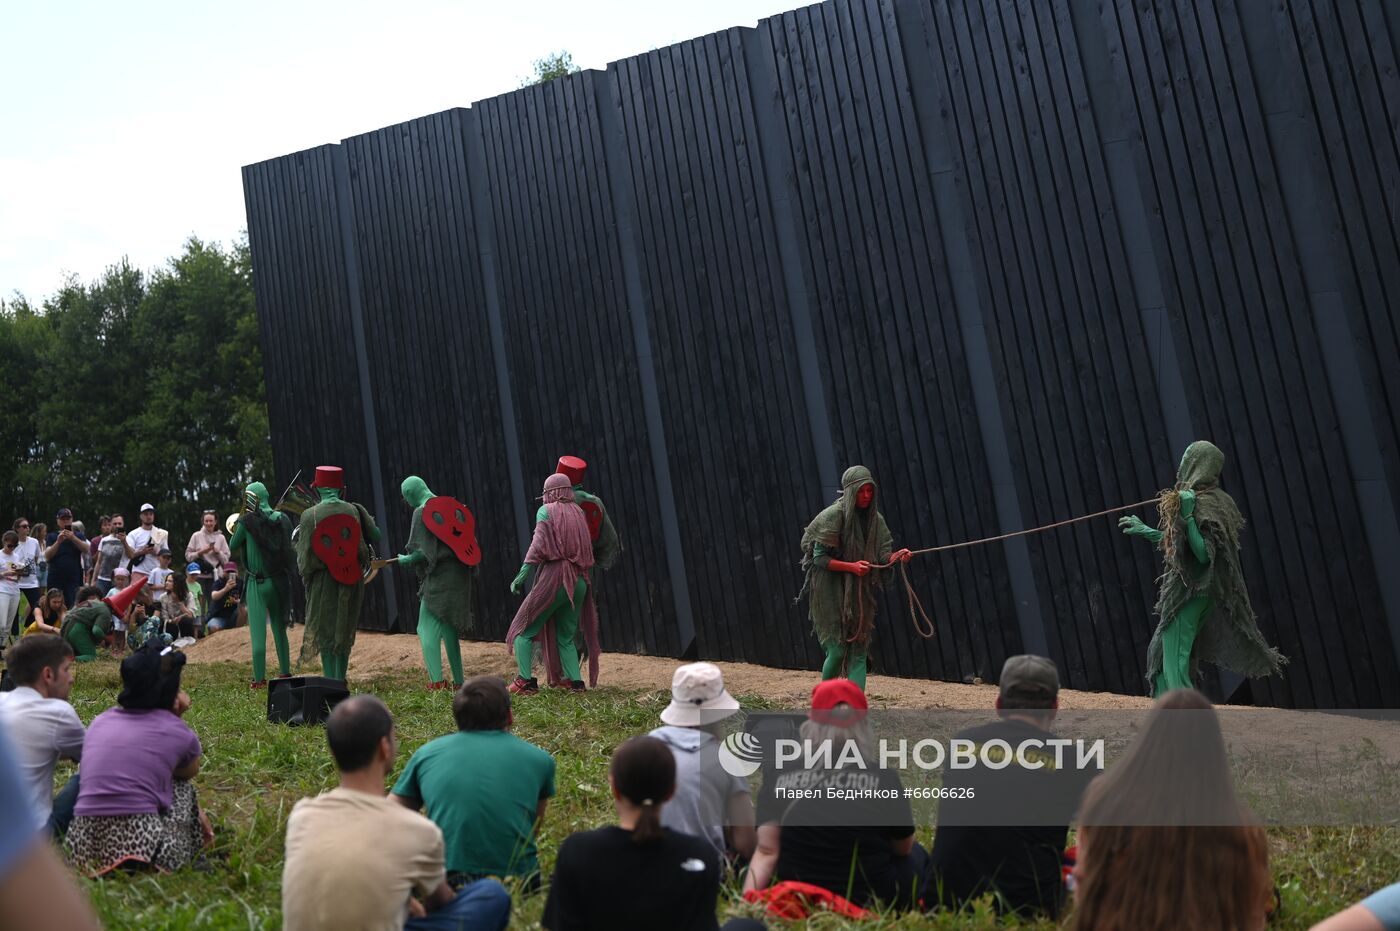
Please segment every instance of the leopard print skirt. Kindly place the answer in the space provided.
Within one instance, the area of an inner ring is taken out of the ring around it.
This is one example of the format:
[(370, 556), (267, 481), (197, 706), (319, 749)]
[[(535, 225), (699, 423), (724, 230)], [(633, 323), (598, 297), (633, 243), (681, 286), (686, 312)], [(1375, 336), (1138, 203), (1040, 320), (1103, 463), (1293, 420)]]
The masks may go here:
[(189, 781), (175, 780), (172, 806), (164, 813), (74, 817), (65, 838), (70, 859), (77, 868), (92, 876), (102, 875), (122, 864), (146, 864), (163, 871), (173, 871), (189, 864), (204, 846), (195, 787)]

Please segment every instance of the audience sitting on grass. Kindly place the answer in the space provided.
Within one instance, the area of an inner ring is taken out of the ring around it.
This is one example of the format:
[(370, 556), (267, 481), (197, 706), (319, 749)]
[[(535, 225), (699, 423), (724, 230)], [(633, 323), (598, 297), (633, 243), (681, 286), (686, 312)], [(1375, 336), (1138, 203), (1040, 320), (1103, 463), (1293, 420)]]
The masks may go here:
[(23, 631), (23, 635), (42, 633), (59, 635), (67, 609), (61, 589), (49, 588), (34, 606), (28, 622)]
[[(943, 785), (958, 794), (940, 802), (930, 861), (929, 902), (936, 897), (946, 906), (957, 907), (990, 893), (999, 912), (1041, 912), (1056, 918), (1064, 902), (1062, 865), (1069, 824), (1088, 781), (1098, 770), (1053, 766), (1024, 754), (1013, 758), (1011, 765), (997, 768), (980, 765), (967, 769), (945, 768)], [(1007, 658), (1001, 672), (996, 708), (1001, 720), (963, 730), (955, 736), (980, 747), (996, 739), (1015, 749), (1026, 741), (1054, 739), (1049, 729), (1058, 709), (1059, 680), (1055, 664), (1045, 656), (1021, 655)]]
[(1208, 700), (1195, 690), (1173, 690), (1158, 698), (1143, 728), (1127, 752), (1089, 785), (1083, 800), (1075, 872), (1076, 890), (1071, 925), (1077, 931), (1116, 931), (1127, 928), (1182, 929), (1263, 929), (1273, 896), (1265, 832), (1235, 793), (1218, 718)]
[[(813, 689), (809, 719), (800, 726), (801, 739), (815, 751), (830, 745), (833, 764), (848, 758), (850, 742), (866, 767), (860, 770), (862, 785), (876, 797), (832, 803), (824, 798), (806, 797), (806, 791), (840, 787), (852, 771), (838, 766), (801, 768), (805, 758), (770, 774), (759, 801), (757, 849), (745, 880), (745, 891), (765, 889), (771, 882), (792, 881), (815, 885), (862, 907), (877, 901), (899, 909), (916, 907), (924, 891), (929, 854), (915, 842), (913, 815), (897, 772), (882, 767), (874, 730), (866, 715), (868, 702), (861, 688), (850, 679), (838, 678), (821, 682)], [(792, 798), (792, 790), (802, 790), (802, 797)], [(877, 797), (884, 792), (895, 797)]]
[(20, 929), (61, 929), (65, 931), (100, 931), (101, 927), (84, 894), (67, 871), (47, 838), (34, 829), (27, 790), (18, 771), (4, 721), (0, 718), (0, 927)]
[(456, 887), (485, 876), (520, 876), (526, 889), (538, 888), (540, 878), (535, 836), (555, 789), (555, 761), (549, 753), (509, 733), (512, 719), (510, 694), (502, 680), (491, 675), (469, 678), (454, 694), (453, 713), (459, 732), (432, 739), (413, 754), (393, 790), (394, 800), (416, 812), (421, 806), (445, 836), (448, 879)]
[[(724, 872), (720, 856), (709, 840), (671, 830), (662, 824), (664, 807), (676, 788), (676, 764), (670, 747), (653, 737), (635, 737), (614, 750), (608, 776), (619, 824), (573, 834), (560, 845), (542, 920), (543, 927), (552, 931), (654, 931), (658, 929), (713, 931), (719, 928), (716, 912), (720, 884)], [(750, 919), (734, 919), (724, 924), (725, 931), (761, 929), (764, 925)]]
[(128, 608), (124, 618), (127, 629), (127, 644), (133, 650), (141, 648), (148, 641), (159, 641), (162, 646), (169, 645), (174, 638), (164, 631), (163, 620), (158, 607), (152, 600), (151, 590), (149, 582), (139, 590), (133, 602)]
[(197, 735), (181, 718), (190, 708), (190, 696), (179, 687), (186, 656), (153, 640), (123, 659), (120, 670), (123, 687), (117, 698), (118, 706), (100, 713), (91, 723), (84, 744), (75, 814), (65, 841), (75, 864), (90, 875), (102, 875), (116, 868), (152, 867), (169, 872), (190, 864), (213, 839), (212, 827), (199, 807), (193, 780), (200, 768), (202, 749)]
[(1396, 883), (1377, 892), (1355, 905), (1313, 926), (1312, 931), (1400, 931), (1400, 883)]
[(199, 610), (194, 593), (189, 589), (186, 576), (181, 573), (171, 573), (164, 582), (164, 592), (160, 600), (160, 611), (165, 631), (177, 637), (196, 637), (199, 631), (198, 618)]
[(431, 821), (385, 797), (385, 782), (397, 755), (397, 739), (392, 716), (382, 701), (371, 695), (354, 695), (338, 704), (326, 722), (326, 737), (340, 777), (339, 787), (296, 803), (288, 820), (282, 890), (284, 931), (329, 931), (343, 929), (410, 929), (414, 931), (499, 931), (507, 926), (511, 908), (510, 895), (496, 879), (480, 879), (455, 892), (446, 880), (443, 833)]
[(96, 659), (99, 646), (110, 645), (114, 638), (114, 614), (102, 601), (99, 589), (94, 586), (84, 586), (77, 591), (76, 605), (67, 612), (61, 630), (61, 636), (74, 650), (76, 662), (88, 662)]
[(16, 689), (0, 694), (0, 719), (9, 735), (35, 829), (57, 836), (63, 834), (71, 821), (79, 787), (78, 777), (71, 778), (55, 800), (53, 792), (53, 771), (59, 759), (80, 760), (86, 732), (69, 699), (74, 679), (74, 652), (67, 642), (52, 634), (28, 635), (8, 651), (6, 658)]
[(701, 662), (681, 666), (673, 674), (672, 701), (660, 716), (664, 725), (649, 734), (669, 746), (676, 764), (676, 792), (663, 810), (662, 823), (675, 831), (707, 839), (721, 856), (731, 855), (744, 862), (752, 856), (756, 845), (753, 808), (747, 780), (726, 772), (718, 761), (722, 722), (740, 710), (740, 705), (725, 689), (721, 669), (710, 663)]

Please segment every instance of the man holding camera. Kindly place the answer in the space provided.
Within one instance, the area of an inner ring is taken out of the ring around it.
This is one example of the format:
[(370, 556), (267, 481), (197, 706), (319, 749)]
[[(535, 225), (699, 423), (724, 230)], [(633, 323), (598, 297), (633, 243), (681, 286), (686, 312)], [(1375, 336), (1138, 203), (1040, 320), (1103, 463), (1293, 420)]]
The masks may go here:
[(159, 567), (158, 552), (168, 541), (168, 532), (155, 526), (155, 510), (152, 504), (146, 503), (141, 506), (140, 516), (141, 526), (129, 533), (127, 539), (132, 563), (130, 567), (133, 583), (139, 579), (145, 582)]
[(83, 532), (73, 530), (73, 515), (71, 509), (64, 507), (57, 512), (56, 521), (58, 529), (47, 534), (45, 557), (49, 565), (49, 585), (63, 591), (65, 603), (69, 608), (73, 607), (77, 591), (83, 580), (82, 558), (88, 542)]

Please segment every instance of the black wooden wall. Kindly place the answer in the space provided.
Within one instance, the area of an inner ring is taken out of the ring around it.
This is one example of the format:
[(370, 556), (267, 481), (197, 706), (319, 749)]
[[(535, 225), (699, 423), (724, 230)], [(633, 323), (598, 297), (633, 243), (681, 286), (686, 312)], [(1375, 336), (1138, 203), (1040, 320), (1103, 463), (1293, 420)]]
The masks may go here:
[[(408, 536), (398, 482), (413, 473), (474, 507), (484, 551), (479, 636), (501, 637), (518, 600), (506, 591), (526, 542), (540, 485), (561, 453), (582, 455), (625, 540), (621, 565), (598, 581), (605, 649), (814, 667), (820, 656), (800, 605), (797, 537), (852, 462), (872, 467), (899, 544), (919, 547), (989, 536), (1145, 498), (1171, 483), (1180, 451), (1194, 437), (1212, 438), (1229, 456), (1225, 482), (1248, 516), (1244, 563), (1263, 631), (1292, 659), (1284, 675), (1252, 686), (1255, 701), (1306, 707), (1400, 706), (1400, 147), (1400, 8), (1383, 0), (834, 0), (478, 103), (247, 167), (244, 176), (279, 486), (319, 462), (345, 465), (356, 497), (377, 510), (392, 551)], [(913, 562), (912, 575), (938, 626), (934, 640), (917, 637), (896, 595), (884, 603), (873, 661), (875, 671), (946, 679), (993, 678), (1009, 653), (1048, 652), (1072, 688), (1140, 692), (1158, 565), (1151, 549), (1104, 520)], [(367, 608), (364, 627), (412, 630), (417, 612), (410, 579), (388, 576)]]

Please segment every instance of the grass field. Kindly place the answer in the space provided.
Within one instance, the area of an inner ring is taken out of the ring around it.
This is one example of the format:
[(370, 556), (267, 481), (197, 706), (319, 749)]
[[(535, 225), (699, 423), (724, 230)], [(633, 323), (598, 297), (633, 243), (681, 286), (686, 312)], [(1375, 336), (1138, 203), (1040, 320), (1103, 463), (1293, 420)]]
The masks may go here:
[[(280, 928), (280, 881), (285, 821), (295, 800), (331, 787), (336, 781), (321, 729), (269, 725), (265, 719), (265, 693), (248, 690), (244, 665), (213, 664), (186, 667), (184, 683), (194, 702), (186, 718), (202, 739), (206, 756), (197, 786), (217, 832), (217, 851), (227, 858), (208, 873), (190, 870), (163, 876), (121, 877), (84, 884), (107, 929)], [(571, 832), (606, 824), (613, 815), (605, 777), (609, 752), (624, 738), (651, 730), (669, 695), (604, 688), (579, 697), (549, 690), (516, 702), (515, 733), (553, 753), (557, 761), (557, 796), (551, 803), (540, 841), (542, 865), (548, 876), (559, 842)], [(1274, 928), (1302, 928), (1400, 877), (1400, 828), (1277, 830), (1270, 831), (1273, 874), (1282, 891), (1284, 909)], [(367, 684), (393, 709), (401, 734), (400, 768), (414, 750), (428, 740), (453, 729), (450, 692), (425, 692), (417, 670)], [(853, 925), (827, 916), (810, 922), (812, 928), (950, 929), (998, 927), (988, 906), (964, 915), (898, 916)], [(85, 722), (114, 703), (119, 686), (117, 663), (106, 660), (82, 667), (72, 700)], [(544, 897), (517, 897), (511, 928), (538, 928)], [(723, 908), (731, 914), (752, 914), (730, 889)], [(765, 706), (756, 696), (740, 696), (747, 708)], [(919, 839), (927, 845), (933, 830), (924, 827)], [(1049, 922), (1016, 927), (1051, 928)]]

